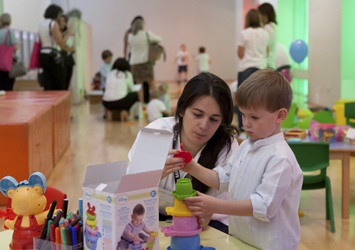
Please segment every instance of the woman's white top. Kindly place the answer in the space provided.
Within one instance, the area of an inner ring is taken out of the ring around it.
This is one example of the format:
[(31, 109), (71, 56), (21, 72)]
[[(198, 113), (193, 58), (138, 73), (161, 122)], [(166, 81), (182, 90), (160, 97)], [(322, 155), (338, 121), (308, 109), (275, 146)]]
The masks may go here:
[(277, 69), (284, 66), (291, 66), (290, 57), (289, 59), (289, 54), (285, 48), (282, 44), (278, 44), (277, 47), (277, 52), (275, 64), (275, 69)]
[(241, 37), (237, 45), (244, 48), (244, 56), (239, 62), (238, 72), (241, 72), (249, 68), (254, 67), (260, 69), (265, 69), (267, 65), (267, 48), (269, 40), (268, 35), (264, 28), (258, 27), (260, 28), (250, 28), (244, 29), (241, 33)]
[(139, 30), (135, 35), (131, 33), (128, 36), (128, 38), (129, 50), (131, 54), (129, 63), (132, 65), (140, 64), (145, 63), (148, 61), (148, 57), (149, 45), (147, 35), (148, 32), (150, 44), (151, 43), (159, 43), (161, 42), (161, 38), (150, 31), (143, 30)]
[[(39, 35), (41, 40), (42, 46), (41, 53), (50, 53), (51, 51), (51, 49), (46, 49), (42, 47), (49, 47), (54, 48), (59, 50), (60, 49), (55, 40), (53, 37), (53, 32), (54, 23), (55, 21), (51, 19), (45, 19), (39, 22)], [(49, 25), (51, 22), (51, 29), (50, 28), (49, 30)], [(51, 30), (52, 34), (52, 36), (50, 36), (50, 30)]]
[(269, 41), (268, 45), (269, 51), (267, 59), (267, 67), (270, 68), (276, 69), (275, 62), (276, 62), (277, 50), (277, 26), (275, 23), (271, 22), (267, 24), (264, 27), (267, 32), (269, 36)]
[(134, 91), (134, 86), (133, 77), (131, 73), (132, 72), (126, 71), (127, 72), (118, 71), (114, 69), (107, 74), (105, 91), (104, 93), (103, 100), (106, 101), (116, 101), (122, 99), (127, 96), (128, 93)]
[(219, 174), (221, 188), (228, 188), (230, 200), (251, 200), (253, 209), (253, 216), (229, 216), (229, 234), (247, 243), (262, 249), (283, 250), (296, 250), (300, 239), (300, 223), (298, 213), (303, 178), (303, 174), (293, 153), (284, 138), (283, 133), (279, 133), (268, 138), (253, 142), (248, 139), (241, 144), (238, 151), (229, 161), (226, 167), (213, 169)]
[[(161, 214), (166, 214), (165, 209), (167, 207), (172, 207), (173, 205), (174, 198), (170, 193), (175, 190), (175, 179), (174, 174), (170, 174), (159, 182), (159, 189), (160, 200), (159, 209)], [(229, 152), (227, 152), (227, 146), (222, 149), (218, 157), (216, 165), (219, 168), (224, 168), (226, 165), (230, 157), (235, 154), (238, 148), (238, 144), (236, 140), (232, 144)], [(148, 128), (161, 129), (173, 132), (173, 128), (176, 123), (174, 117), (170, 117), (166, 118), (161, 118), (153, 122), (146, 126)], [(210, 188), (206, 194), (216, 197), (220, 199), (227, 199), (227, 192), (225, 192)], [(218, 214), (214, 214), (211, 219), (218, 220), (227, 225), (228, 225), (228, 216)], [(128, 156), (130, 161), (132, 158), (132, 156), (135, 149), (135, 142), (130, 151)], [(203, 147), (196, 155), (193, 159), (197, 162), (200, 156), (203, 149)], [(184, 178), (187, 173), (179, 169), (180, 178)], [(177, 140), (176, 145), (180, 145), (180, 139), (178, 136)]]

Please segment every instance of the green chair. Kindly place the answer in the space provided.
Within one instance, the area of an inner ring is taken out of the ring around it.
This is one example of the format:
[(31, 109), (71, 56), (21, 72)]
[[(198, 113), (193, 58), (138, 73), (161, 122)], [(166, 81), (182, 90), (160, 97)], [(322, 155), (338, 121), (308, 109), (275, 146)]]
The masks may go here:
[(355, 127), (355, 102), (346, 102), (344, 108), (344, 115), (346, 119), (346, 124), (352, 127)]
[(296, 103), (292, 103), (289, 111), (287, 116), (283, 122), (282, 121), (281, 127), (284, 129), (291, 129), (295, 127), (297, 119), (297, 105)]
[(315, 114), (314, 113), (313, 120), (314, 120), (320, 123), (325, 124), (335, 124), (335, 120), (334, 120), (332, 112), (328, 110), (323, 110), (321, 111), (320, 111)]
[[(335, 228), (333, 206), (330, 178), (326, 175), (326, 170), (329, 165), (329, 144), (324, 142), (288, 142), (289, 145), (294, 153), (299, 164), (301, 168), (304, 173), (303, 181), (302, 190), (309, 190), (320, 189), (325, 188), (326, 194), (326, 219), (330, 221), (331, 232), (335, 233)], [(306, 174), (306, 172), (313, 172), (310, 174)], [(314, 171), (318, 171), (315, 174)]]

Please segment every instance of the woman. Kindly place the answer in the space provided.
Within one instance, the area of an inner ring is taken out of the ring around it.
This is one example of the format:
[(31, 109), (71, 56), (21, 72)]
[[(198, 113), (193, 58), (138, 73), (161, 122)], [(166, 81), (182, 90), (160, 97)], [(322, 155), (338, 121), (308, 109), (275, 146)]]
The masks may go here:
[(43, 70), (43, 73), (39, 76), (40, 83), (44, 88), (46, 90), (66, 90), (65, 79), (65, 74), (63, 60), (59, 50), (63, 50), (67, 52), (74, 52), (74, 48), (70, 48), (66, 47), (65, 43), (66, 39), (63, 39), (61, 32), (59, 28), (59, 21), (60, 17), (63, 12), (61, 8), (55, 4), (51, 4), (45, 11), (44, 16), (44, 20), (40, 22), (39, 27), (39, 35), (42, 46), (39, 59), (40, 66)]
[(129, 44), (128, 43), (128, 37), (129, 35), (132, 31), (132, 27), (135, 21), (139, 19), (143, 20), (143, 17), (141, 16), (136, 16), (131, 22), (129, 29), (127, 30), (126, 31), (124, 35), (124, 49), (123, 54), (124, 52), (124, 59), (125, 57), (128, 61), (130, 58), (130, 53), (128, 49)]
[(273, 7), (270, 3), (262, 3), (258, 8), (259, 13), (260, 11), (262, 21), (264, 26), (264, 28), (267, 32), (269, 36), (268, 54), (267, 63), (267, 67), (274, 69), (275, 69), (275, 65), (277, 54), (277, 26), (276, 15), (275, 11)]
[[(62, 49), (61, 54), (62, 58), (63, 58), (65, 74), (65, 89), (68, 90), (70, 83), (73, 71), (73, 68), (75, 64), (74, 58), (72, 52), (68, 52)], [(61, 15), (59, 23), (60, 30), (62, 34), (62, 38), (65, 39), (65, 46), (67, 50), (70, 49), (75, 50), (74, 46), (73, 45), (73, 39), (71, 36), (71, 31), (68, 25), (68, 17), (65, 15)]]
[[(254, 9), (250, 9), (245, 18), (245, 29), (242, 31), (240, 40), (238, 42), (238, 51), (237, 53), (240, 60), (239, 62), (238, 73), (237, 80), (238, 78), (238, 87), (242, 84), (244, 80), (248, 78), (251, 74), (260, 69), (265, 69), (267, 66), (267, 52), (268, 40), (269, 38), (267, 32), (262, 28), (260, 15), (258, 11)], [(237, 111), (238, 117), (238, 125), (240, 130), (243, 131), (242, 122), (242, 117), (238, 109)]]
[[(190, 152), (197, 163), (207, 168), (211, 169), (224, 167), (227, 163), (229, 158), (234, 154), (239, 146), (234, 137), (238, 132), (236, 128), (232, 125), (233, 113), (233, 105), (231, 93), (227, 84), (220, 78), (210, 73), (201, 73), (188, 81), (178, 101), (175, 117), (161, 118), (149, 124), (146, 128), (162, 129), (170, 131), (174, 133), (174, 137), (171, 150), (168, 155), (171, 156), (180, 150), (180, 143), (182, 143), (185, 151)], [(161, 191), (159, 204), (161, 217), (166, 214), (164, 207), (173, 206), (173, 198), (170, 192), (174, 190), (177, 179), (187, 177), (181, 166), (184, 164), (183, 159), (168, 157), (164, 168), (159, 186)], [(207, 194), (224, 199), (228, 198), (226, 193), (208, 187), (196, 179), (191, 177), (194, 189)], [(228, 234), (228, 226), (227, 216), (223, 216), (214, 214), (209, 224), (210, 225)], [(135, 148), (135, 143), (129, 153), (130, 160)]]
[(129, 61), (132, 68), (132, 72), (134, 79), (135, 83), (143, 83), (144, 97), (144, 102), (148, 103), (150, 99), (150, 91), (156, 90), (155, 89), (153, 64), (148, 61), (149, 43), (159, 43), (161, 40), (161, 38), (150, 31), (144, 30), (144, 22), (143, 18), (138, 18), (133, 22), (132, 27), (132, 31), (128, 36), (128, 40), (130, 55)]
[(113, 63), (112, 70), (108, 73), (106, 81), (106, 86), (103, 98), (103, 104), (107, 110), (124, 110), (128, 111), (134, 104), (140, 100), (138, 92), (136, 92), (134, 88), (134, 84), (132, 75), (130, 71), (130, 66), (127, 60), (123, 58), (119, 58)]
[[(5, 13), (0, 16), (0, 43), (3, 44), (7, 35), (7, 37), (6, 44), (14, 47), (15, 51), (19, 48), (16, 37), (15, 36), (13, 30), (10, 29), (11, 21), (11, 16), (7, 13)], [(9, 76), (9, 72), (0, 70), (0, 90), (10, 91), (13, 90), (14, 82), (15, 82), (15, 78), (10, 78)], [(14, 51), (14, 58), (16, 58), (16, 55)]]

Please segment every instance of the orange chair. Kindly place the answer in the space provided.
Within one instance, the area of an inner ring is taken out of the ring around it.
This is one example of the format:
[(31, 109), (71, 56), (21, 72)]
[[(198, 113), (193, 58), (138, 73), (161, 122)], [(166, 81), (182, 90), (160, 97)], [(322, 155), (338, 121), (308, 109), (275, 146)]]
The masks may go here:
[[(67, 195), (61, 191), (55, 188), (46, 186), (48, 187), (46, 187), (45, 195), (47, 202), (46, 206), (44, 210), (48, 210), (53, 200), (56, 200), (57, 202), (56, 208), (59, 209), (63, 209), (63, 200), (67, 198)], [(9, 197), (7, 200), (7, 208), (11, 208), (11, 200)]]

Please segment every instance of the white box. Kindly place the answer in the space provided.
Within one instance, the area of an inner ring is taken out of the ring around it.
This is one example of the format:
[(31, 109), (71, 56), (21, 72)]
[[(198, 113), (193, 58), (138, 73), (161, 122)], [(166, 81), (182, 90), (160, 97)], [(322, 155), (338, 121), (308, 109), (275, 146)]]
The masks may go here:
[(142, 204), (145, 210), (143, 217), (143, 221), (148, 229), (156, 233), (154, 242), (148, 243), (143, 243), (140, 249), (159, 250), (159, 212), (158, 186), (170, 146), (172, 142), (172, 133), (168, 131), (143, 128), (139, 134), (132, 160), (128, 168), (126, 162), (117, 162), (95, 165), (87, 167), (83, 188), (83, 203), (84, 245), (84, 249), (89, 249), (116, 250), (118, 242), (120, 241), (125, 227), (130, 222), (133, 209), (137, 204)]

